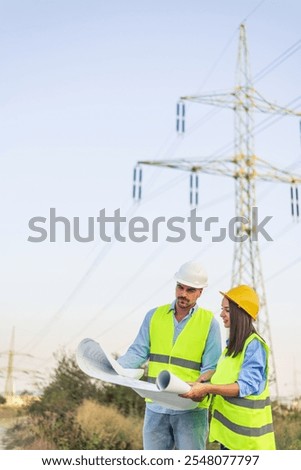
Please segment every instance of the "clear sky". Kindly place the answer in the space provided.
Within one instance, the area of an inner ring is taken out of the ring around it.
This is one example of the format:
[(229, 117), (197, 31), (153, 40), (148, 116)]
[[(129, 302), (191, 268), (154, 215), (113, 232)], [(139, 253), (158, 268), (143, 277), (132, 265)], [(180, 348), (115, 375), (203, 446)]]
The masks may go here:
[[(134, 338), (145, 313), (152, 307), (172, 301), (174, 294), (173, 274), (183, 262), (193, 258), (203, 262), (209, 274), (209, 285), (201, 299), (201, 304), (219, 316), (221, 298), (218, 291), (230, 288), (234, 243), (228, 239), (214, 244), (201, 227), (203, 242), (191, 241), (187, 225), (185, 241), (177, 243), (166, 241), (167, 229), (160, 225), (158, 242), (148, 240), (139, 243), (130, 240), (127, 225), (123, 224), (125, 241), (116, 240), (108, 224), (106, 233), (112, 236), (112, 243), (101, 240), (96, 227), (94, 241), (84, 243), (75, 240), (71, 229), (71, 242), (65, 242), (63, 226), (57, 226), (56, 242), (51, 242), (49, 236), (50, 208), (55, 208), (56, 215), (78, 220), (80, 235), (87, 235), (89, 217), (96, 219), (103, 208), (110, 217), (117, 208), (128, 221), (135, 216), (142, 216), (151, 223), (157, 217), (187, 217), (189, 213), (189, 174), (182, 171), (143, 167), (143, 200), (138, 204), (132, 201), (132, 173), (137, 160), (221, 157), (233, 157), (234, 112), (197, 104), (187, 105), (186, 136), (177, 136), (175, 129), (176, 104), (179, 96), (234, 89), (240, 23), (245, 22), (255, 88), (269, 101), (301, 111), (301, 78), (300, 3), (296, 0), (206, 0), (126, 0), (44, 0), (0, 1), (2, 24), (0, 33), (1, 159), (1, 266), (0, 393), (4, 388), (8, 351), (12, 330), (15, 326), (15, 389), (33, 388), (37, 378), (45, 382), (54, 363), (53, 354), (63, 350), (72, 353), (81, 339), (90, 337), (100, 341), (113, 352), (122, 353)], [(273, 216), (268, 228), (274, 242), (260, 240), (261, 252), (277, 376), (281, 395), (301, 394), (299, 289), (301, 277), (300, 225), (291, 218), (289, 185), (259, 182), (255, 184), (260, 214)], [(290, 116), (265, 121), (268, 116), (256, 115), (257, 130), (254, 134), (256, 155), (279, 168), (301, 174), (299, 118)], [(234, 183), (231, 178), (201, 174), (199, 217), (219, 217), (225, 224), (234, 214)], [(35, 243), (28, 241), (29, 236), (38, 237), (27, 225), (33, 217), (45, 217), (46, 241)]]

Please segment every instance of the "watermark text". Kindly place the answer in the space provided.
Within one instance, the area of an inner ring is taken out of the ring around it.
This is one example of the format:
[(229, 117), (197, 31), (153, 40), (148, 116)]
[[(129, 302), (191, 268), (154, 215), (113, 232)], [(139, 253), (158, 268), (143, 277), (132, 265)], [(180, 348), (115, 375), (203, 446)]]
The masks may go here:
[(164, 239), (171, 243), (178, 243), (183, 241), (188, 237), (195, 242), (201, 242), (209, 239), (213, 242), (221, 242), (228, 238), (234, 242), (243, 242), (247, 240), (258, 241), (260, 236), (267, 241), (273, 241), (266, 229), (266, 226), (273, 216), (266, 216), (259, 221), (258, 207), (253, 207), (250, 217), (235, 216), (229, 219), (228, 223), (221, 226), (219, 217), (210, 217), (204, 218), (198, 215), (196, 209), (192, 209), (188, 217), (175, 216), (167, 218), (163, 216), (156, 217), (152, 220), (142, 216), (136, 216), (128, 219), (121, 215), (121, 209), (117, 209), (109, 216), (104, 208), (100, 210), (97, 217), (87, 217), (84, 221), (78, 217), (68, 218), (57, 214), (56, 208), (50, 208), (49, 217), (39, 216), (32, 217), (27, 223), (31, 233), (26, 240), (33, 243), (40, 243), (46, 241), (53, 243), (59, 241), (69, 242), (74, 241), (85, 243), (93, 242), (97, 239), (108, 243), (115, 241), (122, 243), (130, 241), (137, 243), (142, 243), (147, 241), (158, 242)]

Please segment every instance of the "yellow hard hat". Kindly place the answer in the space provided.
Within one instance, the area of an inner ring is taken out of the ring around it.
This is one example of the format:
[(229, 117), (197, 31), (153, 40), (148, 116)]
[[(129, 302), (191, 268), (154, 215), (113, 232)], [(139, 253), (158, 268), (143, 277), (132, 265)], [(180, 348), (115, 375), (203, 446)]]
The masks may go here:
[(240, 285), (233, 288), (226, 292), (219, 291), (220, 293), (233, 302), (248, 313), (255, 321), (258, 315), (259, 307), (259, 299), (257, 294), (254, 289), (246, 285)]

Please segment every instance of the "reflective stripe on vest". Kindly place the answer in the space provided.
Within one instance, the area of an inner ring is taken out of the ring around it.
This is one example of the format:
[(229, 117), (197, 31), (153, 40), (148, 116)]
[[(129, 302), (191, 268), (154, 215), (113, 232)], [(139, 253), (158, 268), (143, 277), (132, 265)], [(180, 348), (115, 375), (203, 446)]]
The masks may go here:
[(252, 400), (247, 399), (243, 398), (238, 398), (234, 397), (230, 398), (228, 397), (224, 397), (224, 400), (237, 406), (242, 407), (254, 409), (259, 409), (264, 408), (268, 405), (270, 405), (270, 399), (268, 396), (266, 399)]
[[(174, 312), (170, 304), (157, 308), (152, 317), (150, 324), (150, 354), (148, 370), (148, 381), (154, 383), (157, 377), (162, 370), (168, 370), (184, 381), (195, 381), (199, 378), (201, 366), (202, 358), (213, 317), (212, 312), (199, 308), (191, 316), (174, 343), (173, 344), (174, 330)], [(206, 397), (199, 406), (204, 407), (209, 407), (209, 401)]]
[[(260, 395), (254, 395), (242, 398), (237, 397), (231, 398), (217, 395), (213, 398), (209, 440), (220, 442), (226, 447), (232, 450), (271, 450), (275, 449), (275, 440), (272, 421), (272, 412), (270, 404), (268, 381), (264, 390)], [(216, 384), (227, 384), (236, 382), (244, 360), (246, 348), (251, 341), (255, 339), (261, 342), (265, 349), (268, 363), (268, 355), (269, 351), (265, 342), (257, 334), (252, 334), (246, 341), (243, 350), (234, 358), (230, 356), (225, 356), (226, 350), (223, 353), (218, 363), (216, 372), (211, 379), (211, 383)], [(268, 377), (268, 368), (266, 365), (266, 374)]]
[(214, 414), (214, 417), (224, 425), (231, 430), (239, 434), (246, 436), (261, 436), (271, 432), (273, 432), (273, 424), (269, 423), (271, 424), (264, 425), (259, 428), (251, 428), (246, 426), (242, 426), (234, 423), (229, 420), (216, 410)]
[(195, 370), (200, 371), (201, 365), (201, 363), (199, 362), (192, 361), (175, 357), (171, 357), (166, 355), (160, 354), (150, 354), (149, 360), (154, 362), (158, 362), (168, 364), (172, 364), (188, 368)]

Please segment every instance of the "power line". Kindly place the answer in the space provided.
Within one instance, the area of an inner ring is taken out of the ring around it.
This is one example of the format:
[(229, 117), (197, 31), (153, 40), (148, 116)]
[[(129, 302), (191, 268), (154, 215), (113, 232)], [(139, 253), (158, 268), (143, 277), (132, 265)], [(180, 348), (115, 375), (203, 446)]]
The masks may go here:
[(246, 23), (246, 22), (260, 7), (264, 4), (266, 0), (261, 0), (247, 15), (241, 22), (242, 23)]
[(299, 264), (301, 261), (301, 257), (297, 257), (299, 258), (295, 259), (288, 264), (283, 267), (275, 273), (270, 276), (267, 278), (267, 282), (269, 282), (275, 278), (279, 276), (297, 264)]
[(254, 83), (259, 81), (263, 78), (268, 74), (272, 72), (273, 70), (284, 62), (301, 48), (301, 39), (300, 39), (281, 54), (254, 76)]

